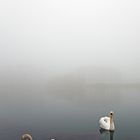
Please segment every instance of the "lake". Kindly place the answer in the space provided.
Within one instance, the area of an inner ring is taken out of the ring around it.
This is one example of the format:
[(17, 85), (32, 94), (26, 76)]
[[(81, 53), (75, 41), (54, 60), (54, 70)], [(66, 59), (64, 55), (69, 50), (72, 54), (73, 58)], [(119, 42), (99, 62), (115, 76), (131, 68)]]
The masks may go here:
[[(62, 140), (89, 140), (93, 139), (98, 140), (136, 140), (140, 139), (139, 131), (140, 121), (140, 111), (139, 107), (140, 103), (140, 88), (138, 84), (86, 84), (78, 82), (73, 83), (72, 81), (68, 82), (61, 82), (61, 83), (54, 79), (48, 82), (45, 87), (41, 83), (37, 89), (35, 85), (30, 85), (26, 84), (22, 85), (13, 85), (8, 88), (3, 88), (3, 92), (1, 96), (0, 111), (0, 139), (7, 140), (9, 139), (12, 140), (20, 139), (20, 136), (24, 133), (28, 133), (32, 134), (34, 140), (43, 140), (47, 139), (54, 138)], [(98, 122), (100, 117), (108, 115), (108, 114), (112, 109), (114, 112), (114, 118), (116, 129), (114, 133), (105, 132), (101, 134), (99, 130), (99, 126)]]

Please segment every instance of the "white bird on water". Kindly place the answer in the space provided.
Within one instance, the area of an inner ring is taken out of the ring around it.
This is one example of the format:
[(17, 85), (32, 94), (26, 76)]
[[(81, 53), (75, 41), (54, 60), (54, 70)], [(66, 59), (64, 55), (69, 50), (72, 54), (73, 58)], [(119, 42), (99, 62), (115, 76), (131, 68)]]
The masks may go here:
[[(32, 136), (29, 134), (23, 134), (21, 138), (21, 140), (33, 140)], [(50, 140), (56, 140), (54, 138)]]
[(105, 129), (103, 130), (114, 131), (115, 129), (114, 120), (113, 119), (114, 113), (112, 111), (109, 113), (109, 117), (104, 117), (100, 118), (99, 122), (100, 128)]
[(21, 138), (21, 140), (33, 140), (31, 135), (29, 134), (23, 134)]

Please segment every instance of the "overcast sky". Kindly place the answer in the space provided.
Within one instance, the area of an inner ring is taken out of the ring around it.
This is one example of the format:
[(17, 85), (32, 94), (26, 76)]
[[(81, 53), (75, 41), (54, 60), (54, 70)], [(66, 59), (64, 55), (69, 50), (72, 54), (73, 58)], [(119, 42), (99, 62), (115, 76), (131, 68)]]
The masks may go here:
[(6, 74), (7, 76), (11, 69), (16, 69), (17, 73), (19, 66), (26, 71), (36, 68), (41, 69), (36, 71), (39, 73), (46, 70), (52, 75), (74, 70), (86, 67), (98, 68), (105, 67), (115, 69), (126, 81), (135, 82), (140, 82), (140, 4), (139, 0), (63, 0), (4, 0), (0, 2), (0, 61), (1, 75)]

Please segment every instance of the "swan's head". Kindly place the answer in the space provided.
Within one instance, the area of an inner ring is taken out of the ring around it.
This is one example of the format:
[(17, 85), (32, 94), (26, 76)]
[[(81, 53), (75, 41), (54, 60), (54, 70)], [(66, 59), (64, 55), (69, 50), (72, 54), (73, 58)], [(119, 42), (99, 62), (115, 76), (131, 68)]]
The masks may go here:
[(111, 116), (115, 115), (114, 114), (113, 110), (112, 112), (111, 110), (109, 114), (111, 115), (109, 116)]
[(31, 135), (27, 134), (23, 134), (21, 138), (21, 140), (33, 140)]

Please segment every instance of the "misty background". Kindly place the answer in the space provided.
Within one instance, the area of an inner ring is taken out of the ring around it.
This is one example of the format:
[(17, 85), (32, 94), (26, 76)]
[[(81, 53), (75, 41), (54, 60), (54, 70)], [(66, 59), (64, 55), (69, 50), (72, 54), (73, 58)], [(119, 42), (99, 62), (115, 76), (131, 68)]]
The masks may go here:
[(7, 0), (0, 3), (0, 17), (1, 15), (0, 24), (0, 65), (1, 83), (3, 83), (7, 78), (8, 82), (13, 75), (16, 79), (14, 80), (25, 81), (27, 76), (30, 80), (35, 78), (34, 83), (35, 82), (42, 78), (46, 79), (76, 71), (80, 69), (88, 69), (87, 72), (92, 66), (93, 73), (100, 71), (97, 77), (104, 77), (109, 68), (112, 74), (114, 70), (114, 76), (119, 74), (120, 80), (114, 78), (114, 81), (130, 83), (136, 83), (140, 82), (139, 45), (140, 45), (139, 36), (140, 32), (139, 1), (123, 0), (114, 1), (108, 0), (104, 1), (104, 0), (95, 1), (89, 0), (75, 0), (67, 1), (63, 0), (39, 1), (38, 0), (32, 1), (31, 0), (19, 1), (15, 0), (11, 1)]
[[(0, 114), (0, 122), (5, 127), (1, 129), (14, 126), (18, 122), (20, 127), (28, 127), (34, 123), (38, 127), (42, 125), (44, 120), (48, 118), (46, 122), (49, 127), (54, 123), (58, 123), (56, 117), (61, 123), (66, 116), (70, 120), (72, 112), (79, 114), (84, 117), (90, 117), (83, 114), (89, 113), (89, 108), (92, 109), (93, 103), (95, 108), (93, 110), (97, 112), (97, 116), (108, 108), (119, 106), (129, 107), (131, 103), (138, 101), (137, 94), (139, 92), (140, 74), (140, 38), (140, 7), (139, 9), (140, 2), (137, 0), (119, 0), (115, 1), (109, 0), (23, 0), (5, 0), (0, 2)], [(124, 104), (125, 97), (124, 93), (128, 93), (128, 102)], [(104, 107), (100, 110), (96, 110), (99, 106), (100, 101)], [(134, 97), (135, 101), (130, 100)], [(84, 113), (80, 111), (84, 109)], [(61, 113), (65, 116), (61, 117)], [(23, 120), (22, 124), (19, 123)]]
[[(49, 1), (43, 0), (40, 1), (36, 0), (35, 1), (29, 0), (22, 1), (12, 0), (14, 1), (7, 0), (0, 2), (0, 72), (1, 101), (6, 101), (8, 96), (10, 100), (18, 96), (22, 96), (26, 98), (25, 94), (29, 95), (35, 92), (40, 95), (40, 93), (47, 94), (53, 94), (53, 92), (49, 91), (53, 81), (54, 85), (62, 84), (59, 88), (65, 87), (63, 84), (71, 85), (72, 84), (76, 86), (70, 87), (71, 90), (76, 88), (84, 92), (83, 87), (92, 86), (96, 84), (123, 84), (126, 86), (130, 85), (135, 86), (133, 85), (139, 86), (140, 78), (140, 65), (139, 61), (140, 43), (139, 38), (140, 32), (139, 1), (123, 0), (114, 1), (108, 0), (93, 0), (73, 0), (69, 1), (61, 0), (53, 0)], [(38, 94), (34, 98), (38, 98)], [(81, 92), (74, 91), (80, 94)], [(7, 98), (3, 100), (4, 96)]]

